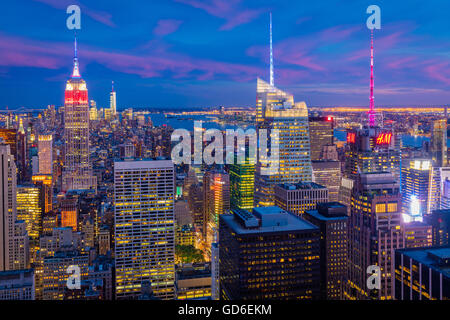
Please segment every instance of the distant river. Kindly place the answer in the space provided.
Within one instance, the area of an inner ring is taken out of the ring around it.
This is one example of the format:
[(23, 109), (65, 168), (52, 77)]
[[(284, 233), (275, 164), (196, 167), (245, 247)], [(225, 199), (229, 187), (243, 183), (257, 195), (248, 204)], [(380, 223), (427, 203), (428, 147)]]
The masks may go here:
[[(228, 124), (220, 124), (214, 121), (214, 120), (218, 119), (214, 116), (202, 115), (185, 115), (166, 118), (163, 113), (153, 113), (149, 114), (155, 126), (168, 125), (175, 129), (182, 128), (193, 131), (194, 121), (203, 121), (202, 125), (204, 129), (216, 128), (221, 130), (228, 129), (235, 129), (239, 126)], [(424, 141), (430, 141), (430, 138), (421, 136), (401, 135), (403, 147), (421, 147)], [(334, 133), (335, 138), (339, 141), (346, 141), (346, 132), (342, 130), (335, 130)], [(450, 140), (449, 138), (447, 145), (450, 146)], [(245, 130), (253, 126), (248, 126)]]

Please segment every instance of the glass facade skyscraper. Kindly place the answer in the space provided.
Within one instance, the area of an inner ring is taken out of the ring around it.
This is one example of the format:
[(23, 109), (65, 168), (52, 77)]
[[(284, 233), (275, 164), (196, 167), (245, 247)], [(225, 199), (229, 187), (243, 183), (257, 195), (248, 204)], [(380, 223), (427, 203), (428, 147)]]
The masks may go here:
[[(255, 183), (254, 206), (270, 206), (274, 205), (274, 185), (284, 183), (312, 182), (312, 169), (310, 153), (310, 148), (308, 114), (307, 106), (304, 102), (294, 103), (293, 96), (274, 87), (258, 78), (257, 87), (257, 120), (256, 124), (258, 133), (262, 130), (267, 130), (267, 136), (269, 140), (266, 146), (272, 146), (277, 143), (279, 147), (279, 158), (275, 159), (263, 156), (260, 149), (255, 172)], [(274, 161), (278, 162), (276, 166), (272, 167)], [(269, 174), (264, 174), (265, 168), (267, 170)], [(261, 112), (261, 117), (258, 116), (258, 112)], [(268, 147), (269, 151), (274, 152)]]

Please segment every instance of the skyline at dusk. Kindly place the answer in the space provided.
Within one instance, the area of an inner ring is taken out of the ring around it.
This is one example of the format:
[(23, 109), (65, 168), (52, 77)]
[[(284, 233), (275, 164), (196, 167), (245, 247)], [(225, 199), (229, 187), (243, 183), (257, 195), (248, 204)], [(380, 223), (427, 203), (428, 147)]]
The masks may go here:
[[(95, 99), (100, 107), (108, 106), (108, 95), (113, 80), (118, 94), (118, 108), (137, 107), (178, 108), (223, 106), (254, 106), (254, 93), (257, 77), (269, 80), (269, 11), (273, 16), (273, 28), (275, 84), (312, 106), (348, 105), (369, 106), (369, 92), (370, 33), (365, 26), (365, 10), (371, 1), (325, 1), (329, 5), (283, 1), (224, 1), (177, 0), (122, 4), (106, 1), (68, 1), (44, 0), (26, 1), (20, 0), (3, 6), (4, 17), (0, 23), (0, 81), (2, 101), (1, 109), (14, 109), (24, 106), (30, 108), (44, 108), (50, 104), (59, 105), (63, 103), (62, 88), (70, 73), (73, 50), (73, 33), (65, 28), (66, 8), (71, 3), (81, 5), (81, 29), (78, 33), (81, 75), (89, 82), (90, 99)], [(440, 10), (436, 10), (437, 1), (409, 1), (408, 5), (379, 1), (382, 12), (382, 28), (375, 31), (375, 105), (445, 105), (449, 99), (450, 71), (448, 37), (450, 24), (445, 14), (450, 8), (450, 4), (439, 3)]]

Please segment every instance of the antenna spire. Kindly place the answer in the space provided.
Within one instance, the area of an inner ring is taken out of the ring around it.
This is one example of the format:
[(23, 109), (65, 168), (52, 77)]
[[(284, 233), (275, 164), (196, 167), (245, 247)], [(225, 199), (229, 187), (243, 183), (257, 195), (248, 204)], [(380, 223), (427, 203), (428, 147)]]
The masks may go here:
[(273, 86), (274, 86), (274, 72), (273, 67), (274, 69), (273, 62), (273, 54), (272, 35), (272, 14), (270, 11), (270, 85)]
[(74, 44), (74, 63), (72, 77), (77, 77), (77, 78), (81, 77), (80, 72), (79, 74), (78, 57), (77, 40), (76, 33), (75, 31)]
[(370, 106), (368, 114), (369, 114), (369, 126), (371, 127), (375, 127), (376, 123), (375, 119), (375, 115), (374, 94), (374, 73), (373, 69), (374, 65), (374, 37), (373, 28), (371, 31), (371, 64), (370, 85)]
[(112, 81), (112, 92), (114, 92), (114, 81)]

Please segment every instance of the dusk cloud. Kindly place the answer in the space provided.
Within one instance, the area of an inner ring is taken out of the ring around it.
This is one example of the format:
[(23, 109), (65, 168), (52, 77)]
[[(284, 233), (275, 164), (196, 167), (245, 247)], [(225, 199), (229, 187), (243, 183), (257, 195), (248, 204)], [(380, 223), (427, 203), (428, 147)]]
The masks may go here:
[(173, 33), (178, 30), (183, 21), (171, 19), (166, 19), (168, 20), (159, 20), (156, 26), (153, 31), (154, 34), (158, 36), (164, 36)]

